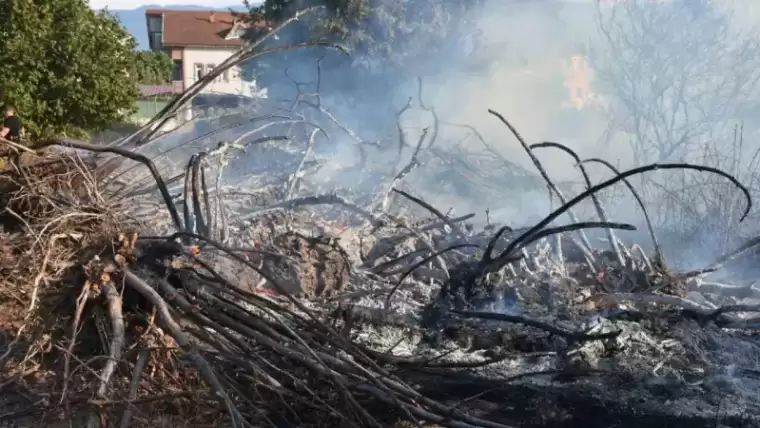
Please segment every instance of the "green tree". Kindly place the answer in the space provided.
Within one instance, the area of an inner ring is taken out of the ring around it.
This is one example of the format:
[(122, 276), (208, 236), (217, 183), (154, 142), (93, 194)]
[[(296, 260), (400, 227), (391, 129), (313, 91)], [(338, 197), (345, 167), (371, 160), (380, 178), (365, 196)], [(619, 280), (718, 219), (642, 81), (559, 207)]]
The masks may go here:
[(308, 36), (308, 40), (330, 41), (339, 43), (355, 56), (355, 61), (369, 68), (392, 66), (399, 69), (408, 69), (410, 63), (423, 63), (442, 54), (457, 53), (472, 50), (478, 34), (472, 11), (481, 11), (485, 0), (431, 0), (424, 2), (405, 0), (266, 0), (259, 6), (250, 8), (252, 17), (277, 22), (287, 18), (296, 11), (310, 6), (321, 5), (325, 7), (301, 20), (300, 36)]
[[(468, 57), (467, 66), (473, 66), (481, 37), (476, 22), (486, 0), (430, 0), (423, 2), (408, 0), (266, 0), (259, 5), (249, 8), (249, 20), (254, 21), (266, 21), (274, 25), (290, 17), (297, 11), (313, 6), (325, 6), (317, 10), (304, 15), (281, 32), (277, 40), (270, 39), (264, 48), (276, 45), (314, 41), (336, 43), (351, 53), (347, 57), (319, 48), (295, 50), (268, 56), (244, 66), (245, 78), (256, 78), (257, 82), (266, 88), (287, 88), (289, 84), (282, 70), (305, 69), (314, 72), (319, 58), (323, 57), (320, 90), (326, 94), (340, 94), (341, 102), (350, 107), (354, 118), (372, 116), (371, 122), (380, 129), (387, 120), (394, 120), (394, 112), (399, 106), (393, 104), (393, 95), (401, 83), (414, 81), (415, 77), (438, 74), (442, 68), (453, 69), (464, 64), (455, 58)], [(253, 40), (260, 35), (260, 30), (254, 30), (246, 36)], [(275, 98), (290, 97), (275, 90)]]
[(164, 52), (148, 51), (139, 51), (136, 55), (136, 65), (139, 83), (144, 84), (161, 84), (170, 82), (172, 80), (173, 62), (170, 56)]
[(106, 11), (94, 13), (85, 0), (5, 0), (0, 7), (0, 79), (7, 101), (15, 104), (28, 130), (39, 137), (54, 135), (80, 135), (105, 129), (134, 111), (137, 97), (136, 43), (115, 17)]

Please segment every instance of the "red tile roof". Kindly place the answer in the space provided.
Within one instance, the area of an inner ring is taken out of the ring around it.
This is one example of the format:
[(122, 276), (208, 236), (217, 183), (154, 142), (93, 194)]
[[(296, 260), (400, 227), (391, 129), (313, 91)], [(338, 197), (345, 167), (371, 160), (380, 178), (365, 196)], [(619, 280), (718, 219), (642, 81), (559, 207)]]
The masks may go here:
[(238, 39), (225, 40), (225, 37), (233, 27), (236, 18), (231, 12), (217, 11), (186, 11), (163, 9), (148, 9), (145, 16), (163, 16), (163, 45), (167, 47), (182, 47), (186, 46), (209, 47), (235, 47), (244, 45), (244, 40)]
[(137, 85), (141, 96), (146, 97), (176, 93), (182, 93), (181, 84), (176, 84), (178, 83), (172, 83), (160, 85)]

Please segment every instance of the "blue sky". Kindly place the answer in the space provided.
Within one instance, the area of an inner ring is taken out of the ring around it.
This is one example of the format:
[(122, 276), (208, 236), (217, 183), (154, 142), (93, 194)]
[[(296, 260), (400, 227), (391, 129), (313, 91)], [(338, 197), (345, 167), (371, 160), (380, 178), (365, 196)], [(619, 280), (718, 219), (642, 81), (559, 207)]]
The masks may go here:
[[(153, 5), (168, 6), (180, 4), (181, 5), (186, 5), (190, 4), (200, 6), (223, 7), (235, 2), (236, 1), (224, 0), (195, 0), (173, 1), (167, 1), (157, 0), (153, 1), (115, 0), (90, 0), (90, 6), (94, 9), (100, 9), (106, 7), (110, 9), (134, 9), (146, 5)], [(242, 0), (240, 2), (242, 5)]]

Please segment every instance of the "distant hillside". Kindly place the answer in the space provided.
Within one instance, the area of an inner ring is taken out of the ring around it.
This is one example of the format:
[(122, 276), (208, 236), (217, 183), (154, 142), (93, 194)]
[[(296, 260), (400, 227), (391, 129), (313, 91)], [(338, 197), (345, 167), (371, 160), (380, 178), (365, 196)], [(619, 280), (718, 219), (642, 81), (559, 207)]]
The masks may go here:
[[(195, 10), (226, 10), (245, 11), (245, 7), (241, 4), (237, 5), (217, 8), (192, 5), (174, 5), (168, 6), (148, 5), (134, 9), (128, 10), (121, 10), (115, 9), (109, 11), (117, 16), (122, 23), (131, 34), (136, 37), (139, 44), (138, 49), (148, 49), (148, 44), (147, 27), (145, 15), (145, 11), (149, 9)], [(257, 2), (251, 2), (253, 5)]]

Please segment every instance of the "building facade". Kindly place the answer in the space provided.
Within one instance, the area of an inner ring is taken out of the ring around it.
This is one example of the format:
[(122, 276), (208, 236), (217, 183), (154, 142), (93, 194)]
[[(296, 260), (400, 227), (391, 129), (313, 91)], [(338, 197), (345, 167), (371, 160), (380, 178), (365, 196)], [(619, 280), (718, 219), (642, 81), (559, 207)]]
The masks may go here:
[[(181, 93), (221, 64), (240, 49), (245, 43), (242, 39), (249, 25), (230, 12), (216, 11), (149, 9), (146, 14), (150, 50), (165, 51), (172, 59), (174, 64), (172, 92)], [(252, 96), (254, 83), (244, 81), (239, 67), (232, 67), (224, 72), (202, 90), (202, 94), (223, 94), (247, 97)]]

